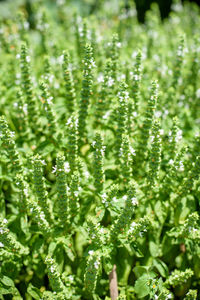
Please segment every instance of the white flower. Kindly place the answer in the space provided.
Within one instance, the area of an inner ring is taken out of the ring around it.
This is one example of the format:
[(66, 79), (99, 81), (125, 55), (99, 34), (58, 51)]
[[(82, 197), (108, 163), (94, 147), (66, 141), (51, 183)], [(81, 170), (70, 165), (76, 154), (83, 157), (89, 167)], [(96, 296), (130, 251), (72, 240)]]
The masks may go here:
[(4, 218), (3, 220), (3, 224), (7, 224), (8, 222), (8, 220)]
[(94, 254), (94, 250), (91, 250), (87, 253), (92, 256)]
[(52, 173), (56, 173), (57, 169), (57, 166), (54, 166), (52, 172)]
[(109, 117), (110, 113), (110, 111), (107, 111), (105, 115), (104, 114), (103, 119), (107, 119)]
[(111, 77), (109, 77), (108, 82), (108, 87), (109, 87), (113, 86), (114, 82), (114, 79)]
[(26, 56), (26, 62), (28, 62), (29, 64), (30, 60), (30, 56)]
[(4, 246), (4, 245), (1, 241), (0, 243), (0, 247), (3, 248)]
[(11, 138), (15, 136), (15, 132), (11, 131), (10, 132), (10, 136)]
[(113, 202), (117, 202), (117, 198), (115, 197), (112, 198)]
[(60, 55), (62, 56), (59, 56), (57, 60), (58, 60), (58, 64), (62, 65), (60, 64), (62, 64), (64, 59), (64, 55)]
[(20, 59), (20, 54), (17, 54), (16, 57), (16, 59)]
[(52, 104), (53, 97), (49, 97), (48, 99), (47, 97), (47, 102), (49, 105)]
[(51, 266), (50, 268), (50, 272), (53, 273), (54, 273), (55, 269), (55, 266)]
[(150, 141), (153, 142), (155, 137), (156, 136), (150, 136)]
[(98, 267), (100, 263), (101, 262), (97, 261), (94, 263), (94, 266), (97, 270), (98, 268)]
[(24, 104), (22, 110), (23, 108), (23, 111), (26, 115), (28, 112), (27, 106), (28, 108), (27, 104)]
[(44, 212), (41, 212), (40, 215), (40, 219), (43, 221), (45, 221), (45, 216)]
[(97, 79), (97, 80), (99, 83), (104, 82), (104, 78), (102, 73), (100, 73)]
[(136, 155), (135, 148), (134, 150), (131, 146), (130, 149), (131, 154), (135, 156)]
[(196, 97), (199, 98), (200, 98), (200, 87), (196, 92)]
[(90, 173), (87, 171), (85, 171), (84, 174), (86, 178), (89, 178), (90, 177)]
[(125, 195), (121, 198), (124, 200), (127, 200), (128, 196), (127, 198), (127, 195)]
[(162, 129), (160, 129), (160, 135), (164, 135), (164, 130)]
[(73, 275), (69, 275), (68, 277), (69, 281), (73, 282), (72, 281), (74, 280), (74, 276)]
[(28, 189), (26, 187), (23, 191), (26, 197), (27, 195), (28, 197)]
[(43, 165), (47, 165), (46, 164), (44, 160), (41, 160), (41, 164)]
[(133, 76), (133, 77), (135, 81), (139, 81), (140, 80), (140, 76), (136, 74), (134, 75)]
[(105, 203), (107, 198), (107, 194), (105, 193), (103, 193), (102, 196), (102, 203)]
[(69, 162), (65, 162), (64, 165), (64, 169), (66, 173), (69, 173), (70, 171), (70, 167)]
[(92, 143), (92, 147), (95, 147), (96, 141), (93, 141)]
[(174, 161), (175, 160), (170, 159), (169, 161), (169, 165), (173, 165)]
[(179, 142), (182, 138), (182, 130), (178, 130), (176, 137), (176, 141)]
[(78, 197), (78, 191), (75, 191), (74, 193), (75, 197)]
[(156, 111), (155, 113), (155, 117), (158, 118), (160, 118), (162, 114), (162, 112), (160, 111)]
[(136, 206), (134, 205), (138, 205), (138, 201), (137, 201), (136, 197), (133, 197), (131, 200), (133, 205)]
[(179, 164), (179, 171), (184, 171), (184, 165), (182, 161), (180, 161)]
[(3, 228), (0, 228), (0, 234), (4, 234), (4, 232), (5, 232)]

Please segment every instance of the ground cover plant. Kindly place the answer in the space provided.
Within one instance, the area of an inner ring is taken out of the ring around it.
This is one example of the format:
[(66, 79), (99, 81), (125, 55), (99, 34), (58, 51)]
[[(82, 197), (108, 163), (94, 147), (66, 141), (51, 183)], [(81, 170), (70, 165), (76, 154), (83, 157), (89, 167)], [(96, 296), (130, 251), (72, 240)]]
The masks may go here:
[(200, 21), (199, 8), (195, 5), (174, 1), (170, 17), (162, 22), (158, 7), (154, 4), (146, 15), (145, 24), (138, 24), (134, 1), (100, 1), (97, 13), (88, 15), (78, 1), (32, 1), (32, 15), (35, 26), (30, 27), (29, 16), (24, 6), (14, 7), (9, 18), (1, 18), (0, 41), (0, 114), (0, 277), (0, 299), (160, 299), (200, 299), (200, 224), (199, 220), (200, 192), (200, 137), (199, 133), (200, 89), (199, 85)]

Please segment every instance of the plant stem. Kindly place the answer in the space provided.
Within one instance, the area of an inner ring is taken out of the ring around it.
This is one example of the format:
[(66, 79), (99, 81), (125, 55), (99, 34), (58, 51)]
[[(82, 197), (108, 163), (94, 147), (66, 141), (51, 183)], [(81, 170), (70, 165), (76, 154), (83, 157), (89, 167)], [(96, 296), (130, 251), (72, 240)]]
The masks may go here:
[(109, 280), (110, 294), (111, 300), (116, 300), (118, 297), (118, 289), (117, 278), (116, 265), (114, 265), (112, 270), (109, 275)]

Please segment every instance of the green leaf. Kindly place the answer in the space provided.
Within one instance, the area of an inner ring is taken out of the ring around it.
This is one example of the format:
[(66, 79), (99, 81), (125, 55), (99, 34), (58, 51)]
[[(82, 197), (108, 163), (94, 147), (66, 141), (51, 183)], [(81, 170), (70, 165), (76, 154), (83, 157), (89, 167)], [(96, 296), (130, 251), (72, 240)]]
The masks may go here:
[(15, 287), (13, 280), (8, 277), (4, 275), (3, 275), (1, 279), (0, 277), (0, 280), (4, 285), (12, 287)]
[(164, 203), (159, 200), (158, 200), (155, 205), (154, 209), (155, 213), (158, 218), (158, 220), (161, 221), (159, 222), (163, 224), (165, 221), (167, 215), (167, 211), (165, 203)]
[(145, 274), (139, 278), (136, 282), (134, 288), (136, 295), (137, 293), (138, 298), (142, 298), (146, 296), (150, 293), (149, 280), (149, 276), (146, 274)]
[(57, 243), (53, 241), (54, 242), (52, 242), (49, 244), (48, 253), (50, 256), (53, 256), (55, 250), (57, 246)]
[(141, 277), (142, 275), (148, 273), (150, 269), (150, 267), (144, 266), (136, 266), (133, 270), (133, 271), (135, 274), (137, 278)]
[(157, 258), (158, 259), (154, 259), (153, 262), (153, 264), (158, 271), (162, 277), (166, 278), (168, 275), (168, 268), (166, 264), (164, 262)]
[(149, 248), (150, 252), (153, 257), (158, 257), (159, 255), (159, 245), (158, 245), (153, 241), (151, 240), (149, 243)]
[(132, 250), (135, 254), (137, 257), (144, 257), (144, 255), (143, 254), (139, 248), (139, 247), (136, 243), (135, 241), (131, 243), (130, 246)]
[(42, 294), (39, 289), (35, 287), (30, 283), (27, 290), (28, 294), (32, 296), (34, 298), (32, 299), (40, 300), (42, 296)]

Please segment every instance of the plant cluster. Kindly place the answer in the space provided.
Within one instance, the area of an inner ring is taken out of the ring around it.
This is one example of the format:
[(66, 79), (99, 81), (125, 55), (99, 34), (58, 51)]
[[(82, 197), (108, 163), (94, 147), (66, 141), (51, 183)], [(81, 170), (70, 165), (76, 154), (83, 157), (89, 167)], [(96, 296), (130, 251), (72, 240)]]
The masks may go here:
[(200, 299), (200, 221), (199, 217), (200, 197), (200, 133), (199, 129), (200, 89), (198, 85), (200, 78), (199, 66), (200, 60), (200, 18), (199, 9), (196, 5), (174, 0), (171, 13), (168, 19), (161, 21), (158, 6), (154, 4), (148, 12), (143, 25), (138, 23), (134, 1), (101, 1), (96, 15), (83, 13), (73, 4), (77, 1), (58, 0), (53, 2), (36, 0), (31, 3), (36, 28), (30, 28), (28, 15), (23, 5), (6, 20), (1, 17), (0, 42), (0, 162), (0, 299), (49, 299), (53, 300), (104, 299), (144, 299), (148, 300), (185, 299)]

